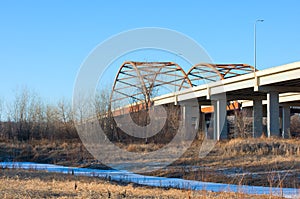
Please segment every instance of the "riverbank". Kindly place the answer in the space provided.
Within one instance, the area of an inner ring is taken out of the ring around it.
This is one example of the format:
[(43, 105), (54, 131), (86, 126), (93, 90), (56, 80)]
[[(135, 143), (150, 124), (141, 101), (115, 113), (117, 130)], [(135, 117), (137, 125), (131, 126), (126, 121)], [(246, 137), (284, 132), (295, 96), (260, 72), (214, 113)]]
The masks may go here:
[(254, 197), (258, 199), (279, 198), (279, 197), (272, 195), (258, 195), (252, 194), (250, 195), (241, 193), (243, 189), (241, 186), (240, 192), (232, 192), (228, 189), (224, 191), (220, 192), (209, 191), (204, 189), (202, 190), (192, 190), (176, 189), (168, 187), (169, 188), (161, 188), (145, 186), (142, 186), (135, 183), (130, 183), (122, 181), (113, 181), (113, 180), (101, 177), (91, 177), (81, 176), (74, 174), (51, 173), (46, 171), (32, 169), (30, 170), (2, 168), (0, 171), (0, 198), (147, 198), (151, 199), (162, 198), (204, 198), (208, 199), (213, 198), (252, 198)]
[[(255, 139), (250, 139), (236, 139), (217, 143), (213, 150), (204, 158), (199, 158), (199, 148), (201, 143), (196, 141), (188, 151), (179, 159), (167, 167), (151, 173), (146, 174), (150, 175), (168, 177), (175, 177), (184, 179), (231, 184), (281, 187), (300, 188), (300, 140), (294, 139), (267, 139), (263, 138)], [(95, 160), (80, 142), (76, 141), (72, 142), (50, 142), (47, 140), (35, 140), (27, 143), (17, 142), (0, 142), (0, 161), (18, 161), (46, 163), (87, 168), (108, 169), (108, 167)], [(130, 144), (121, 147), (129, 151), (141, 152), (155, 149), (161, 147), (152, 143), (146, 144)], [(160, 158), (148, 161), (160, 162)], [(121, 160), (118, 164), (122, 164)]]

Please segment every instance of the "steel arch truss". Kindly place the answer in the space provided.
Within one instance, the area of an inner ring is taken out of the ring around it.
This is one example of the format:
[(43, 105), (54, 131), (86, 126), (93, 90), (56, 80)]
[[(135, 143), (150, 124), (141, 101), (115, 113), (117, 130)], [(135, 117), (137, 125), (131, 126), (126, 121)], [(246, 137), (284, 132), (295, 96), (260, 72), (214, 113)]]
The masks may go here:
[(254, 67), (246, 64), (219, 64), (203, 63), (199, 63), (190, 68), (190, 69), (187, 73), (187, 79), (189, 79), (192, 84), (192, 86), (197, 86), (199, 85), (217, 81), (237, 76), (249, 73), (254, 72)]
[(111, 97), (111, 104), (114, 110), (117, 107), (121, 107), (138, 103), (146, 104), (147, 106), (151, 104), (151, 101), (155, 96), (172, 92), (177, 91), (181, 88), (188, 88), (193, 87), (191, 83), (183, 69), (177, 64), (173, 62), (140, 62), (126, 61), (120, 67), (115, 79), (112, 90)]

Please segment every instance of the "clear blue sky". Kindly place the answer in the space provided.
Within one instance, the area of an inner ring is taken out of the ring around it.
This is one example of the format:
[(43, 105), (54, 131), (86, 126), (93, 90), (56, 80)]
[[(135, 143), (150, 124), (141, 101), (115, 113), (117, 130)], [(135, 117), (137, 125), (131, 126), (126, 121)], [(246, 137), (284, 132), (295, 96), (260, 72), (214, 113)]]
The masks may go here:
[(25, 86), (38, 92), (42, 97), (52, 101), (62, 97), (71, 98), (75, 79), (81, 63), (95, 46), (109, 37), (120, 32), (135, 28), (150, 27), (160, 27), (172, 29), (188, 35), (205, 48), (215, 63), (244, 63), (253, 64), (253, 26), (256, 19), (262, 19), (266, 21), (257, 25), (257, 64), (259, 69), (266, 68), (300, 60), (300, 16), (299, 12), (300, 1), (230, 1), (166, 1), (156, 0), (146, 1), (53, 1), (10, 1), (0, 1), (0, 98), (11, 99), (15, 89)]

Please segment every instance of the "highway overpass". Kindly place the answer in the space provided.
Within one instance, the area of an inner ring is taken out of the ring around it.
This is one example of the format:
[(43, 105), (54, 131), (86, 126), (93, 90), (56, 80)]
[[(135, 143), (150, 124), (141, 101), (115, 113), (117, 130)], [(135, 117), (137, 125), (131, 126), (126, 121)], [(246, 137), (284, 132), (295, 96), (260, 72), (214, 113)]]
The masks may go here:
[[(187, 110), (196, 107), (189, 107), (189, 101), (197, 99), (199, 106), (206, 106), (212, 103), (214, 112), (214, 131), (213, 138), (219, 140), (227, 137), (227, 130), (226, 123), (222, 122), (227, 114), (226, 107), (228, 102), (237, 101), (242, 102), (243, 107), (253, 106), (253, 137), (260, 137), (263, 131), (263, 105), (266, 104), (267, 108), (267, 136), (285, 137), (289, 137), (290, 133), (290, 107), (300, 105), (300, 62), (296, 62), (259, 71), (255, 71), (253, 67), (245, 64), (212, 64), (202, 63), (194, 65), (187, 73), (179, 66), (175, 63), (171, 62), (124, 62), (116, 76), (112, 92), (111, 103), (120, 103), (122, 100), (130, 98), (135, 102), (141, 102), (148, 105), (145, 107), (169, 104), (181, 104)], [(153, 96), (152, 94), (155, 88), (167, 85), (172, 87), (172, 91), (158, 96)], [(183, 111), (183, 118), (186, 125), (192, 125), (191, 121), (197, 117), (199, 122), (199, 116), (195, 115), (190, 115), (188, 111)], [(279, 122), (280, 110), (282, 110), (282, 132), (280, 132), (280, 126)], [(137, 92), (127, 91), (127, 89), (134, 88)]]

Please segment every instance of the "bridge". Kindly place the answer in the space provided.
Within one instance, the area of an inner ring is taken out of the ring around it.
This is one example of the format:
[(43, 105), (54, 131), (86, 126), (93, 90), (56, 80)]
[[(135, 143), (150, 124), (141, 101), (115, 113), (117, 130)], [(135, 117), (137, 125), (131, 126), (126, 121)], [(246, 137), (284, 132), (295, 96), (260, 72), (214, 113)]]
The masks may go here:
[[(213, 115), (213, 139), (224, 139), (228, 137), (228, 132), (226, 119), (227, 110), (232, 108), (228, 105), (238, 101), (244, 107), (252, 107), (253, 113), (253, 137), (261, 137), (263, 130), (263, 106), (266, 106), (267, 126), (267, 137), (282, 137), (286, 138), (290, 136), (290, 118), (291, 108), (300, 105), (300, 62), (297, 62), (258, 71), (251, 66), (246, 64), (220, 64), (200, 63), (193, 66), (186, 72), (177, 64), (173, 62), (140, 62), (126, 61), (121, 66), (115, 78), (111, 95), (111, 104), (116, 112), (116, 107), (123, 107), (123, 114), (129, 104), (135, 104), (135, 107), (147, 109), (152, 106), (183, 103), (183, 110), (193, 109), (195, 105), (189, 105), (188, 101), (197, 100), (198, 103), (196, 108), (200, 110), (200, 115), (189, 114), (189, 111), (182, 111), (182, 116), (186, 127), (195, 126), (195, 117), (197, 123), (203, 123), (204, 108), (211, 104)], [(281, 114), (282, 116), (281, 125), (279, 119)], [(221, 121), (225, 118), (225, 122)]]

